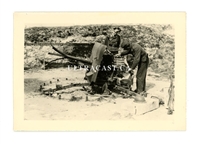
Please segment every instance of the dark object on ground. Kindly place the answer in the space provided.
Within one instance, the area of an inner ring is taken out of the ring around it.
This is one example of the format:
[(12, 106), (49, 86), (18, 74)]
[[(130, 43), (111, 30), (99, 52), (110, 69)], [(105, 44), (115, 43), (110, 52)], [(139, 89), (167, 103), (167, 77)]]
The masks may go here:
[(171, 110), (169, 109), (167, 114), (170, 115), (174, 114), (173, 113), (173, 110)]
[(78, 97), (72, 96), (69, 101), (79, 101), (83, 98), (82, 97)]

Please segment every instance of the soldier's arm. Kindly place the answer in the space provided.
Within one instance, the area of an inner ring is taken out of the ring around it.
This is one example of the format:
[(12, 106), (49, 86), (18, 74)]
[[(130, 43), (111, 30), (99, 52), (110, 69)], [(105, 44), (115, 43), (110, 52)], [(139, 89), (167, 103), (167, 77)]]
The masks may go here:
[(111, 40), (112, 45), (115, 47), (119, 47), (120, 43), (120, 36), (118, 35), (117, 34), (115, 38)]
[(116, 39), (112, 39), (111, 41), (110, 39), (110, 43), (114, 46), (116, 45), (117, 41)]
[(117, 37), (116, 41), (117, 45), (116, 43), (117, 47), (119, 47), (121, 40), (120, 36), (118, 34)]
[(109, 38), (107, 36), (105, 40), (105, 45), (108, 46), (109, 44)]
[(122, 56), (126, 55), (130, 53), (130, 50), (124, 50), (121, 52), (121, 56)]

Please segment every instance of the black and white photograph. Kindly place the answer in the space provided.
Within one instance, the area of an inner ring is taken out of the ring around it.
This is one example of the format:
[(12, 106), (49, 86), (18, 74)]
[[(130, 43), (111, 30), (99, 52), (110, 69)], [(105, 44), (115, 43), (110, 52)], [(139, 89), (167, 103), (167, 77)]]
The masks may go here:
[[(23, 105), (21, 105), (23, 111), (21, 119), (25, 122), (34, 121), (63, 121), (104, 121), (115, 122), (121, 121), (138, 122), (142, 121), (151, 122), (155, 122), (159, 121), (173, 123), (180, 114), (177, 109), (183, 108), (178, 105), (176, 97), (176, 76), (175, 71), (177, 68), (175, 56), (177, 47), (176, 43), (178, 38), (176, 34), (177, 26), (173, 21), (165, 22), (154, 21), (142, 22), (133, 20), (132, 22), (128, 21), (122, 22), (115, 19), (112, 21), (112, 15), (104, 16), (111, 19), (107, 21), (103, 19), (104, 15), (94, 13), (104, 20), (93, 21), (83, 21), (82, 13), (80, 16), (80, 21), (72, 22), (67, 16), (62, 18), (68, 19), (69, 21), (54, 23), (42, 20), (36, 22), (24, 22), (21, 26), (23, 30), (20, 46), (23, 52), (21, 55), (23, 60), (20, 65), (23, 65)], [(14, 16), (17, 20), (18, 13)], [(30, 14), (26, 14), (27, 20)], [(178, 129), (184, 129), (184, 125)], [(141, 17), (146, 17), (144, 13)], [(181, 16), (184, 18), (184, 12)], [(14, 99), (17, 101), (17, 95)], [(185, 99), (183, 94), (183, 100)]]

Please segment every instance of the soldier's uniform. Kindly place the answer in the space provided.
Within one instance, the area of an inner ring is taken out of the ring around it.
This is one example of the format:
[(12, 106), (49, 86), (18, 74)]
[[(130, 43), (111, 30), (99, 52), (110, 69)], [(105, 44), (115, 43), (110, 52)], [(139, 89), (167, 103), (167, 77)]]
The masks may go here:
[(144, 91), (146, 91), (146, 78), (147, 70), (149, 62), (148, 54), (145, 51), (140, 45), (136, 43), (132, 43), (127, 40), (124, 40), (121, 45), (122, 48), (124, 48), (124, 50), (121, 54), (121, 56), (129, 54), (132, 54), (134, 58), (134, 59), (131, 65), (130, 63), (130, 67), (132, 70), (135, 69), (138, 65), (138, 68), (136, 76), (136, 88), (135, 92), (140, 93)]
[(117, 34), (115, 34), (113, 38), (110, 40), (109, 45), (109, 46), (119, 48), (119, 47), (121, 40), (120, 36)]
[(111, 40), (109, 42), (109, 46), (117, 48), (119, 48), (121, 40), (120, 35), (117, 33), (121, 31), (121, 29), (119, 28), (114, 28), (115, 33)]

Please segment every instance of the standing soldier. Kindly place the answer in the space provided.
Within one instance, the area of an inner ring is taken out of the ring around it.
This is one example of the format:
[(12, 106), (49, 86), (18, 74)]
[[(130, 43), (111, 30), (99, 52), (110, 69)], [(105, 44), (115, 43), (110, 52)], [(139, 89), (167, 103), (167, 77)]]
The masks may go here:
[(110, 40), (109, 45), (110, 46), (117, 48), (119, 48), (121, 40), (121, 38), (119, 34), (121, 31), (121, 29), (119, 28), (114, 28), (114, 31), (113, 38)]
[(108, 48), (109, 44), (109, 38), (107, 32), (106, 28), (105, 30), (104, 28), (102, 33), (105, 37), (105, 39), (103, 44), (107, 46)]
[(128, 39), (123, 39), (125, 40), (122, 40), (121, 46), (124, 50), (120, 53), (115, 56), (121, 56), (131, 54), (133, 55), (134, 59), (132, 63), (131, 65), (130, 63), (130, 67), (129, 71), (131, 71), (135, 69), (138, 65), (138, 68), (136, 76), (136, 88), (135, 92), (140, 94), (141, 93), (146, 91), (146, 78), (147, 70), (149, 62), (148, 54), (145, 51), (139, 44), (130, 42)]

